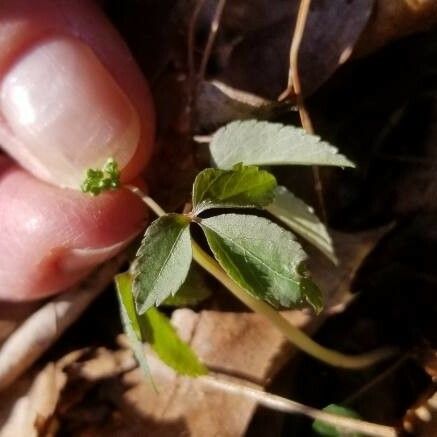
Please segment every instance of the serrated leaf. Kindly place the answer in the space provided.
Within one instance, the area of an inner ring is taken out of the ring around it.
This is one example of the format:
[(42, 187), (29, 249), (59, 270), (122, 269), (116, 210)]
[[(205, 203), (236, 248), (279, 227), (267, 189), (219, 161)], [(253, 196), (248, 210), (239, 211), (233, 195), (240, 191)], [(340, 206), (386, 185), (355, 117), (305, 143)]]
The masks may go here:
[(185, 281), (189, 270), (192, 259), (191, 239), (189, 229), (189, 219), (179, 214), (169, 214), (154, 221), (147, 230), (137, 253), (137, 257), (132, 267), (133, 281), (133, 287), (137, 313), (142, 314), (153, 306), (157, 306), (169, 296), (174, 295)]
[(175, 295), (167, 298), (162, 304), (163, 305), (176, 307), (189, 306), (194, 306), (200, 303), (210, 297), (212, 292), (206, 280), (205, 275), (196, 265), (192, 265), (185, 281)]
[(274, 195), (274, 191), (277, 185), (275, 177), (270, 173), (255, 166), (244, 166), (240, 164), (236, 164), (231, 170), (225, 170), (214, 168), (208, 168), (199, 173), (195, 180), (193, 187), (193, 211), (196, 215), (208, 209), (215, 208), (236, 208), (252, 207), (260, 208), (267, 205), (273, 201)]
[(276, 190), (275, 197), (272, 203), (265, 209), (288, 226), (302, 237), (310, 242), (335, 263), (337, 263), (335, 252), (331, 238), (324, 224), (319, 219), (312, 208), (303, 201), (297, 197), (283, 186), (279, 186)]
[(199, 376), (207, 373), (207, 369), (201, 362), (189, 345), (181, 339), (167, 317), (155, 308), (150, 308), (146, 313), (141, 316), (142, 331), (144, 334), (145, 338), (162, 361), (181, 375), (194, 376)]
[(228, 169), (237, 163), (242, 162), (247, 165), (310, 165), (354, 167), (353, 163), (344, 156), (338, 153), (338, 149), (323, 141), (317, 136), (308, 134), (301, 128), (263, 121), (247, 120), (249, 121), (235, 121), (218, 130), (213, 136), (210, 146), (210, 150), (213, 162), (219, 168)]
[(137, 316), (132, 291), (132, 280), (129, 273), (116, 275), (115, 281), (118, 299), (120, 304), (120, 312), (123, 328), (129, 341), (135, 357), (140, 367), (147, 377), (150, 373), (145, 354), (140, 325)]
[[(345, 430), (338, 429), (334, 426), (326, 423), (320, 420), (314, 420), (312, 427), (314, 432), (318, 435), (324, 437), (363, 437), (362, 433), (343, 431)], [(342, 416), (358, 419), (361, 417), (354, 411), (350, 409), (335, 404), (331, 404), (324, 408), (323, 411)]]
[(310, 287), (310, 280), (304, 265), (307, 256), (292, 234), (274, 223), (264, 218), (251, 215), (231, 214), (225, 214), (201, 220), (200, 224), (204, 231), (213, 254), (226, 273), (238, 284), (254, 296), (266, 301), (276, 307), (294, 308), (301, 307), (307, 302), (317, 311), (321, 309), (315, 298), (314, 294), (317, 289), (315, 285)]
[(149, 371), (144, 350), (143, 342), (147, 341), (158, 356), (163, 362), (180, 374), (191, 376), (198, 376), (207, 373), (207, 369), (200, 361), (188, 344), (181, 340), (174, 328), (167, 317), (155, 308), (151, 308), (145, 313), (141, 315), (136, 314), (132, 291), (132, 279), (129, 273), (120, 274), (115, 277), (116, 287), (120, 305), (123, 326), (130, 343), (135, 356), (140, 366), (147, 375), (149, 375)]

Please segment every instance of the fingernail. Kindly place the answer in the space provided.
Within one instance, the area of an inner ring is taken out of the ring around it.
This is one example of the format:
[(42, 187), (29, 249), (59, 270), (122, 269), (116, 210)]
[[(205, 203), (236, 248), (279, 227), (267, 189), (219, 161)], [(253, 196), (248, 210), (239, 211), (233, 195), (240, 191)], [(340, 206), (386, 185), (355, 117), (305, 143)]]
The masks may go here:
[(78, 189), (84, 177), (86, 170), (90, 168), (101, 168), (109, 157), (115, 158), (121, 169), (130, 161), (137, 147), (140, 135), (140, 128), (138, 115), (127, 97), (90, 48), (75, 38), (59, 37), (43, 41), (23, 55), (9, 70), (3, 80), (0, 93), (2, 114), (23, 150), (16, 150), (16, 157), (24, 167), (55, 184)]

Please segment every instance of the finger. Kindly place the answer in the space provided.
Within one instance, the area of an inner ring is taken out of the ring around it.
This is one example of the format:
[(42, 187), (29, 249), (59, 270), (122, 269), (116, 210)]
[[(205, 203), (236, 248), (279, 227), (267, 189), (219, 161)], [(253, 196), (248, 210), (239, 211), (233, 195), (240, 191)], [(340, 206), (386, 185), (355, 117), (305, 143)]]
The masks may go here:
[(0, 3), (0, 111), (0, 143), (21, 165), (40, 178), (60, 186), (79, 187), (87, 168), (101, 168), (109, 157), (116, 159), (122, 169), (122, 178), (127, 181), (138, 174), (150, 156), (152, 147), (154, 119), (150, 94), (143, 78), (124, 43), (94, 4), (88, 1), (6, 0)]
[(0, 245), (0, 299), (15, 300), (33, 299), (49, 295), (64, 289), (86, 275), (99, 263), (113, 256), (143, 229), (146, 215), (145, 207), (139, 197), (124, 189), (105, 193), (95, 198), (70, 189), (62, 189), (38, 180), (12, 162), (9, 158), (0, 156), (0, 228), (1, 232)]

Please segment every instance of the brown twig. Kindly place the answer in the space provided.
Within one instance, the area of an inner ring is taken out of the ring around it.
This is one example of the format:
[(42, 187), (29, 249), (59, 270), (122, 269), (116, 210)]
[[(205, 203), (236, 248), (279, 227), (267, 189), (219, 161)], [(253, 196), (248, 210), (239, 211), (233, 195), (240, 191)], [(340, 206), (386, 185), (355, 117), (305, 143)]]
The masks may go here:
[[(301, 414), (313, 419), (322, 421), (343, 430), (377, 437), (395, 437), (397, 434), (395, 429), (391, 427), (368, 422), (358, 419), (341, 416), (314, 408), (280, 396), (263, 391), (259, 385), (245, 379), (233, 376), (226, 373), (210, 371), (208, 375), (198, 377), (194, 379), (181, 376), (180, 378), (188, 380), (191, 384), (201, 385), (208, 389), (215, 389), (251, 400), (262, 406), (273, 410), (291, 414)], [(136, 368), (137, 364), (132, 353), (128, 354), (123, 351), (116, 351), (111, 354), (116, 356), (106, 366), (98, 365), (98, 361), (104, 354), (81, 364), (75, 369), (82, 378), (90, 380), (96, 380), (109, 377), (113, 377), (121, 373), (127, 372)], [(130, 348), (129, 342), (123, 334), (117, 339), (123, 348)], [(146, 345), (144, 351), (150, 361), (152, 351)], [(164, 366), (162, 362), (156, 360), (155, 365)]]
[(188, 80), (188, 89), (187, 104), (186, 108), (187, 112), (190, 136), (193, 129), (193, 106), (196, 99), (197, 87), (197, 77), (195, 61), (195, 42), (196, 24), (200, 13), (205, 2), (205, 0), (196, 0), (195, 7), (190, 17), (188, 26), (187, 45)]
[(288, 86), (288, 90), (294, 90), (303, 127), (309, 132), (313, 133), (314, 131), (311, 120), (305, 108), (299, 72), (298, 62), (299, 52), (311, 4), (311, 0), (301, 0), (296, 21), (293, 38), (292, 39), (290, 51), (290, 70)]
[(211, 53), (218, 31), (220, 24), (225, 5), (226, 5), (226, 0), (219, 0), (216, 8), (214, 14), (211, 24), (207, 42), (206, 44), (198, 74), (199, 80), (203, 80), (205, 75), (207, 66)]
[[(294, 91), (301, 121), (303, 127), (309, 134), (314, 134), (314, 128), (308, 112), (305, 106), (299, 74), (298, 62), (299, 52), (311, 4), (311, 0), (301, 0), (299, 8), (293, 37), (290, 50), (290, 65), (288, 85), (287, 90), (278, 98), (281, 100), (285, 99)], [(323, 194), (323, 185), (321, 179), (319, 168), (316, 166), (312, 166), (314, 185), (322, 218), (325, 223), (327, 222), (327, 217), (325, 204)]]
[(329, 424), (346, 431), (359, 433), (370, 436), (381, 437), (396, 437), (397, 433), (395, 429), (391, 427), (377, 424), (356, 419), (337, 415), (316, 409), (288, 399), (272, 394), (263, 391), (238, 378), (224, 377), (218, 374), (210, 374), (199, 378), (199, 380), (209, 386), (215, 387), (221, 390), (250, 399), (267, 408), (287, 413), (302, 414), (313, 419), (322, 421)]
[(187, 50), (188, 68), (189, 79), (191, 90), (192, 92), (195, 87), (196, 79), (196, 69), (194, 57), (195, 47), (195, 33), (197, 20), (201, 10), (206, 0), (197, 0), (195, 7), (189, 21), (188, 30)]

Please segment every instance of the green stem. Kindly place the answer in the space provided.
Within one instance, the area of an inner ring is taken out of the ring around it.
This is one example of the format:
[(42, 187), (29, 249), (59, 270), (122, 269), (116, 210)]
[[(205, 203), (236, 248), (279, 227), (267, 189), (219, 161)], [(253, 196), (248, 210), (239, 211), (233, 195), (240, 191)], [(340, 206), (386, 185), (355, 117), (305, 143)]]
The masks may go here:
[[(193, 257), (196, 262), (228, 289), (231, 293), (252, 310), (268, 319), (290, 342), (313, 357), (333, 366), (351, 369), (360, 369), (375, 364), (380, 361), (388, 358), (396, 352), (393, 348), (383, 348), (367, 353), (359, 355), (346, 355), (322, 346), (317, 343), (310, 337), (299, 329), (291, 324), (283, 315), (268, 304), (252, 296), (232, 280), (224, 271), (217, 262), (202, 249), (196, 242), (192, 240)], [(144, 201), (159, 217), (166, 213), (154, 200), (147, 196), (142, 196)]]
[(371, 365), (392, 355), (394, 351), (387, 348), (381, 349), (365, 354), (353, 356), (343, 354), (324, 347), (318, 344), (298, 328), (292, 325), (283, 315), (268, 304), (252, 296), (232, 280), (223, 270), (216, 261), (207, 254), (194, 240), (192, 243), (194, 260), (219, 281), (236, 297), (255, 312), (264, 316), (285, 335), (290, 342), (313, 357), (333, 366), (354, 369), (366, 367)]
[(154, 201), (151, 197), (143, 195), (142, 198), (143, 200), (156, 215), (160, 217), (165, 215), (167, 213)]

